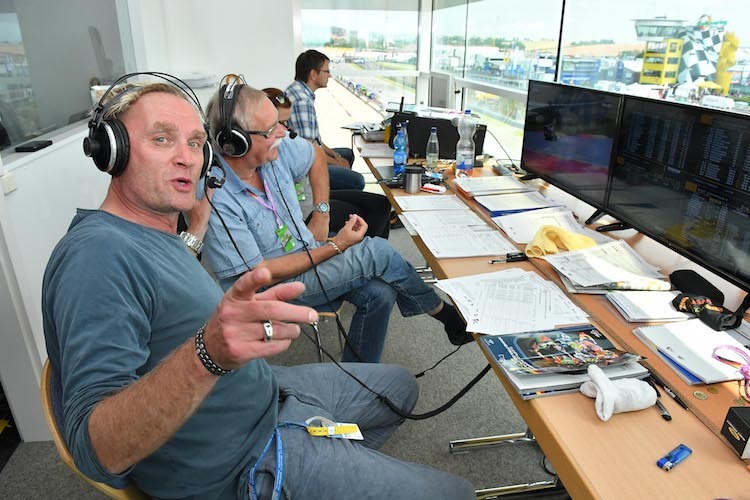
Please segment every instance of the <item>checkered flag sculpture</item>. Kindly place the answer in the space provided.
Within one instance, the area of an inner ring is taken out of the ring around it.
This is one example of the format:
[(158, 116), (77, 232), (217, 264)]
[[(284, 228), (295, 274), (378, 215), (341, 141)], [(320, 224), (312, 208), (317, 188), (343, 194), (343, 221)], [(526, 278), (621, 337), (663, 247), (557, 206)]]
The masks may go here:
[(716, 66), (724, 35), (724, 29), (708, 28), (701, 29), (697, 27), (692, 31), (685, 32), (682, 37), (684, 41), (677, 79), (679, 83), (689, 83), (701, 78), (705, 78), (716, 73)]

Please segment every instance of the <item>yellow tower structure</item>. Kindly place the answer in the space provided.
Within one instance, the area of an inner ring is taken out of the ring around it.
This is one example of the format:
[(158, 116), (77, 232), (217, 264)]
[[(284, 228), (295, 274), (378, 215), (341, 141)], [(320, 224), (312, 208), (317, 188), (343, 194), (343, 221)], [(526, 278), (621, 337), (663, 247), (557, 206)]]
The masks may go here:
[(721, 94), (725, 96), (729, 93), (731, 82), (731, 75), (728, 70), (736, 64), (736, 53), (739, 47), (740, 40), (734, 32), (727, 32), (724, 37), (716, 68), (717, 72), (715, 78), (715, 82), (722, 87)]
[(648, 41), (646, 45), (646, 49), (643, 56), (643, 65), (639, 81), (642, 84), (658, 85), (673, 84), (677, 82), (677, 77), (682, 50), (683, 40), (678, 38), (666, 38), (660, 41)]

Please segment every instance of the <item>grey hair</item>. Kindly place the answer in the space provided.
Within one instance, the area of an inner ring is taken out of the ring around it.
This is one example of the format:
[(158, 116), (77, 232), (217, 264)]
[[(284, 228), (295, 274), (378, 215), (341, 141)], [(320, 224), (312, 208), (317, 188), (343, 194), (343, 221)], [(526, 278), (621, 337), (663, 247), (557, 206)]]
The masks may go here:
[[(110, 93), (104, 103), (107, 108), (103, 117), (105, 119), (117, 119), (126, 112), (143, 96), (150, 93), (159, 92), (166, 93), (178, 96), (182, 98), (191, 104), (195, 109), (195, 104), (185, 95), (184, 91), (173, 85), (161, 82), (142, 83), (128, 83), (115, 87)], [(195, 112), (199, 112), (197, 108)]]
[[(235, 103), (232, 120), (245, 130), (253, 130), (255, 125), (252, 121), (255, 113), (260, 107), (265, 100), (269, 100), (267, 95), (262, 91), (244, 84), (239, 90)], [(224, 125), (221, 122), (221, 111), (222, 89), (220, 88), (212, 97), (206, 109), (207, 118), (208, 120), (212, 138), (215, 138)]]

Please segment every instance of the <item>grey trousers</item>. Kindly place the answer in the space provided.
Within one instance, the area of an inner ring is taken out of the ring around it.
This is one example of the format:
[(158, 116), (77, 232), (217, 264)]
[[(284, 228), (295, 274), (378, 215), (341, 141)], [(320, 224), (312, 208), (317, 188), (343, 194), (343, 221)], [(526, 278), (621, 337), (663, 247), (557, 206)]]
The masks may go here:
[[(344, 440), (310, 436), (304, 428), (281, 428), (284, 465), (282, 499), (385, 499), (475, 499), (474, 489), (467, 481), (457, 476), (421, 465), (399, 460), (376, 451), (395, 431), (403, 420), (372, 394), (331, 363), (290, 367), (272, 367), (280, 385), (279, 422), (303, 422), (312, 416), (322, 416), (337, 422), (359, 424), (365, 441)], [(391, 365), (344, 363), (344, 367), (377, 392), (384, 394), (407, 412), (412, 411), (418, 396), (418, 387), (413, 376), (402, 367)], [(276, 454), (273, 446), (259, 465), (256, 484), (259, 499), (271, 499), (276, 465)]]

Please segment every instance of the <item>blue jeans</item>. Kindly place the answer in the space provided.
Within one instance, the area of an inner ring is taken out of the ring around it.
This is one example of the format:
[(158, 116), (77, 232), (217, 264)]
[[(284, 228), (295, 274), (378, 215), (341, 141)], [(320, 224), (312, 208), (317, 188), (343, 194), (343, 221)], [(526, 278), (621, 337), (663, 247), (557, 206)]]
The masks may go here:
[(296, 301), (311, 307), (325, 305), (328, 299), (333, 300), (340, 298), (354, 304), (357, 308), (352, 320), (348, 335), (349, 341), (360, 355), (360, 360), (347, 346), (342, 357), (342, 361), (378, 362), (382, 353), (391, 312), (394, 304), (398, 304), (401, 314), (405, 317), (426, 313), (436, 309), (443, 302), (432, 288), (423, 282), (412, 266), (384, 239), (365, 237), (363, 241), (349, 248), (341, 255), (337, 255), (318, 265), (317, 269), (323, 284), (322, 289), (313, 269), (309, 270), (289, 281), (302, 281), (305, 285), (305, 291)]
[[(476, 498), (471, 485), (460, 477), (421, 465), (399, 460), (376, 451), (395, 431), (403, 420), (335, 365), (327, 363), (292, 367), (272, 367), (279, 384), (280, 400), (278, 421), (301, 423), (314, 416), (321, 416), (337, 422), (358, 424), (365, 439), (359, 441), (310, 436), (305, 429), (284, 427), (280, 429), (284, 454), (284, 472), (281, 498), (338, 499), (377, 499), (390, 498), (466, 500)], [(342, 365), (375, 391), (383, 394), (406, 412), (410, 412), (416, 404), (418, 393), (416, 381), (408, 371), (399, 366), (358, 364)], [(276, 462), (275, 444), (259, 464), (256, 482), (259, 499), (271, 499)], [(240, 498), (247, 498), (246, 477), (241, 482), (244, 493)]]
[(328, 165), (329, 181), (330, 190), (354, 190), (361, 191), (364, 189), (365, 183), (364, 177), (359, 173), (348, 168), (332, 165)]

